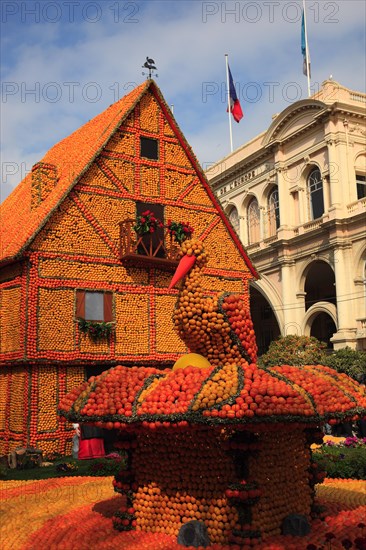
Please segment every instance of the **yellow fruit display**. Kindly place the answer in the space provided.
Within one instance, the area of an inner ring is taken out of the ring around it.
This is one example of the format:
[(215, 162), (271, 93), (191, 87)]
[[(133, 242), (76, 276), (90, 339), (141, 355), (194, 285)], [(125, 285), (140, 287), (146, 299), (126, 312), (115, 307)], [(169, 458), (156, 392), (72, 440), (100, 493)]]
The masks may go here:
[(212, 366), (207, 359), (203, 356), (199, 354), (193, 353), (188, 354), (184, 355), (177, 360), (173, 366), (173, 370), (184, 368), (188, 366), (194, 366), (200, 368), (208, 368)]

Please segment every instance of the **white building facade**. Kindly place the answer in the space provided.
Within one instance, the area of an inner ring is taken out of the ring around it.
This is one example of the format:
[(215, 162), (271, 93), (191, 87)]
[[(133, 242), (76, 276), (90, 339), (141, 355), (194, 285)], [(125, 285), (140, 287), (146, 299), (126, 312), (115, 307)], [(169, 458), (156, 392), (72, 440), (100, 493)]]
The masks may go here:
[(318, 92), (310, 98), (296, 102), (274, 117), (269, 129), (244, 145), (211, 167), (205, 174), (261, 276), (260, 280), (252, 284), (252, 312), (260, 352), (266, 351), (270, 341), (280, 334), (312, 335), (327, 343), (329, 348), (337, 349), (347, 346), (360, 350), (366, 350), (366, 94), (352, 91), (331, 80), (326, 80)]

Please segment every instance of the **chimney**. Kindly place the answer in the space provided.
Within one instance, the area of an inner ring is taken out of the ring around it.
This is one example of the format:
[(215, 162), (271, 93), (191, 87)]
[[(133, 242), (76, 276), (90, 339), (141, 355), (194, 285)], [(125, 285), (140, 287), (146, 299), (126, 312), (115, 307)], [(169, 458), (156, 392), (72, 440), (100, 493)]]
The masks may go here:
[(38, 207), (45, 199), (56, 185), (58, 180), (57, 175), (57, 167), (53, 164), (38, 162), (32, 168), (32, 185), (31, 208), (33, 209)]

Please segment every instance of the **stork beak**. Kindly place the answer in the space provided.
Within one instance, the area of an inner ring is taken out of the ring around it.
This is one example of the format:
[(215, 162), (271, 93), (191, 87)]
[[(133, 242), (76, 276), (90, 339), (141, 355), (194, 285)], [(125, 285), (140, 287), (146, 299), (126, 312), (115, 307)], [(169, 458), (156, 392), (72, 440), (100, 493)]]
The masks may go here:
[(168, 288), (170, 290), (191, 270), (194, 265), (196, 261), (196, 256), (192, 255), (190, 256), (184, 255), (181, 259), (174, 274), (172, 279)]

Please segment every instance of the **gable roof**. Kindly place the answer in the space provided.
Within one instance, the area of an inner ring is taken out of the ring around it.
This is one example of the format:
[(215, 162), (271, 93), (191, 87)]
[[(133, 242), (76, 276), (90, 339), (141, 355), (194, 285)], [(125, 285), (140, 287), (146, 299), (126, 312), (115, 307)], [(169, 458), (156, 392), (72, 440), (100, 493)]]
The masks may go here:
[[(329, 111), (329, 106), (322, 102), (311, 98), (298, 101), (288, 107), (277, 116), (275, 118), (265, 134), (262, 144), (264, 146), (271, 144), (275, 141), (281, 141), (290, 137), (291, 137), (299, 132), (303, 133), (311, 126), (318, 124), (319, 115), (323, 115)], [(287, 135), (286, 130), (289, 130), (289, 126), (295, 121), (296, 117), (301, 117), (297, 124), (292, 130), (292, 132)]]
[(130, 114), (145, 93), (149, 90), (154, 96), (174, 131), (179, 142), (184, 149), (198, 176), (229, 232), (253, 276), (259, 278), (258, 274), (248, 257), (241, 242), (237, 236), (210, 187), (191, 148), (185, 139), (176, 122), (156, 83), (152, 80), (147, 80), (121, 99), (111, 105), (107, 109), (51, 148), (41, 160), (42, 164), (54, 165), (57, 170), (57, 183), (42, 202), (35, 208), (31, 209), (32, 173), (28, 174), (0, 206), (1, 231), (0, 236), (0, 263), (9, 262), (19, 259), (55, 210), (66, 197), (123, 122)]

